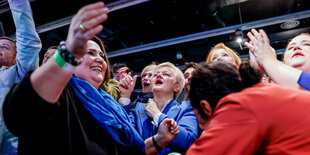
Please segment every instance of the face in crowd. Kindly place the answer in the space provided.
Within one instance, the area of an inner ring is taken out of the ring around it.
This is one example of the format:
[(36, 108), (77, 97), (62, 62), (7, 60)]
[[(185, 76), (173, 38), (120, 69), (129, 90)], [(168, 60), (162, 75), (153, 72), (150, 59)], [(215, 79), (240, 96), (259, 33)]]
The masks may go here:
[(157, 66), (155, 65), (151, 64), (153, 65), (149, 65), (144, 68), (141, 75), (142, 91), (143, 94), (146, 94), (152, 92), (151, 79), (152, 76), (155, 68)]
[(47, 61), (48, 60), (53, 56), (57, 49), (57, 47), (53, 48), (49, 48), (44, 55), (44, 60), (43, 58), (42, 64), (46, 63)]
[(154, 95), (158, 93), (159, 94), (172, 96), (175, 100), (178, 97), (182, 90), (185, 84), (185, 80), (182, 72), (172, 64), (170, 63), (162, 63), (157, 66), (154, 71), (154, 74), (151, 79), (152, 91), (154, 94)]
[(78, 77), (87, 81), (96, 88), (98, 88), (102, 84), (105, 79), (107, 68), (107, 62), (105, 61), (106, 57), (106, 55), (101, 49), (99, 45), (95, 42), (91, 40), (87, 42), (88, 48), (88, 53), (84, 55), (82, 64), (76, 67), (74, 71), (74, 75)]
[(13, 40), (2, 38), (0, 38), (0, 69), (3, 65), (4, 66), (10, 67), (16, 64), (16, 47), (15, 42), (11, 41)]
[(310, 72), (310, 34), (302, 34), (298, 36), (297, 36), (290, 41), (288, 45), (284, 54), (284, 63), (285, 63), (290, 66), (298, 69), (303, 71)]
[(215, 45), (210, 51), (207, 57), (206, 61), (207, 63), (214, 62), (220, 62), (225, 61), (223, 62), (228, 62), (235, 65), (237, 67), (239, 67), (241, 63), (241, 60), (237, 53), (235, 52), (231, 49), (226, 46), (222, 43), (218, 43), (220, 44)]

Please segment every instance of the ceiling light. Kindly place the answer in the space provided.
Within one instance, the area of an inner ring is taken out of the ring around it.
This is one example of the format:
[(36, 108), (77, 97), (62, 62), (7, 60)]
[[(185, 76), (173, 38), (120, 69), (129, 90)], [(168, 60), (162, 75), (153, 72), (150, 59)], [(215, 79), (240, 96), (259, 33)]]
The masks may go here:
[(300, 23), (300, 21), (296, 21), (298, 20), (294, 21), (288, 21), (284, 23), (283, 23), (279, 26), (283, 29), (291, 29), (297, 27)]
[(241, 43), (242, 42), (242, 38), (241, 37), (237, 37), (236, 40), (236, 42)]

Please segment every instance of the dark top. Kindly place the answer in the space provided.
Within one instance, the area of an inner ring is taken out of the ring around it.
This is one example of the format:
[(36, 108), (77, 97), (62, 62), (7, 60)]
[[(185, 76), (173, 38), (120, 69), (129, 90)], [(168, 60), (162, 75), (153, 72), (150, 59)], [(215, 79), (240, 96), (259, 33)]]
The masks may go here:
[(24, 80), (21, 83), (14, 86), (9, 93), (3, 107), (4, 119), (7, 126), (10, 131), (19, 138), (18, 154), (98, 154), (102, 155), (107, 154), (128, 154), (132, 150), (121, 148), (123, 147), (118, 145), (96, 121), (93, 117), (84, 107), (74, 92), (70, 85), (66, 86), (57, 103), (51, 104), (43, 100), (34, 90), (30, 82), (30, 73), (28, 73)]

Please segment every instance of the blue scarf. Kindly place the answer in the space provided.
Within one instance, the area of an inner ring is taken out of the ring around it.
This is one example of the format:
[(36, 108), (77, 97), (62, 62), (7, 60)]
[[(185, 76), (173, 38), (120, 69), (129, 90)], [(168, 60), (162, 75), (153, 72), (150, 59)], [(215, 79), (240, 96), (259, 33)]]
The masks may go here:
[(98, 90), (94, 88), (91, 84), (84, 80), (73, 76), (72, 77), (69, 82), (73, 89), (75, 93), (78, 97), (84, 106), (96, 120), (105, 131), (107, 131), (115, 141), (124, 146), (133, 148), (136, 150), (144, 152), (145, 148), (144, 140), (141, 137), (136, 130), (130, 123), (130, 119), (127, 114), (125, 110), (108, 94), (100, 88)]

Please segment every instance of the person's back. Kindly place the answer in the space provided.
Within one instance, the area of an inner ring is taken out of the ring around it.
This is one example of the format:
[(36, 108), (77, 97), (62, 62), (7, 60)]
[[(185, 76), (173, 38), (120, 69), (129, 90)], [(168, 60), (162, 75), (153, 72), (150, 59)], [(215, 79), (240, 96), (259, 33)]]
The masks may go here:
[[(254, 86), (237, 93), (233, 93), (221, 99), (214, 112), (213, 118), (210, 123), (210, 127), (205, 132), (207, 135), (209, 131), (213, 130), (212, 126), (218, 128), (226, 123), (230, 124), (226, 131), (227, 137), (225, 138), (239, 137), (237, 142), (235, 141), (229, 141), (233, 143), (223, 142), (221, 147), (226, 148), (233, 148), (230, 153), (242, 151), (245, 154), (251, 154), (255, 153), (262, 154), (310, 154), (310, 119), (309, 115), (310, 111), (310, 92), (295, 90), (289, 88), (280, 86), (273, 84), (258, 84)], [(222, 121), (224, 117), (227, 121)], [(221, 122), (217, 121), (221, 118)]]

